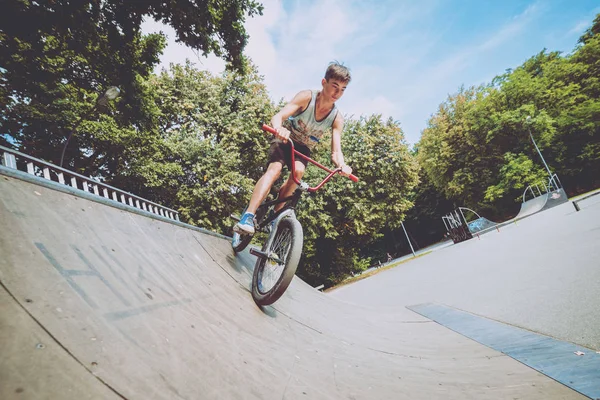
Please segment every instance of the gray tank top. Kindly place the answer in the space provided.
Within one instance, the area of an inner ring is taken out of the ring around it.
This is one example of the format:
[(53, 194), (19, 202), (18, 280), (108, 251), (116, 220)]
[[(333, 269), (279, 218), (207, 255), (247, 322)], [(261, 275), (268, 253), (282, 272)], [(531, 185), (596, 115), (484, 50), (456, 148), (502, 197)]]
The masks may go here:
[(337, 115), (338, 110), (335, 105), (328, 115), (320, 121), (316, 121), (315, 110), (316, 99), (318, 91), (313, 90), (311, 99), (306, 109), (291, 117), (282, 124), (291, 132), (290, 138), (295, 142), (302, 143), (312, 150), (320, 141), (326, 131), (331, 129)]

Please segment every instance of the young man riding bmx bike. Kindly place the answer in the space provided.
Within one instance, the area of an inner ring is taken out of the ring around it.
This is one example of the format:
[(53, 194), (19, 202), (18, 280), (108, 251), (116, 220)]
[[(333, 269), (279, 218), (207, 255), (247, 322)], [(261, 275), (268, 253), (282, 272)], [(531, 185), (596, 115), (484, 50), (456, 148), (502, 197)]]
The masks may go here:
[[(291, 163), (289, 137), (294, 141), (295, 149), (308, 157), (328, 129), (332, 128), (331, 155), (332, 160), (343, 176), (349, 176), (352, 172), (352, 168), (345, 164), (341, 148), (341, 139), (344, 122), (343, 117), (334, 103), (341, 98), (351, 79), (350, 71), (344, 65), (334, 62), (329, 65), (321, 82), (322, 90), (305, 90), (300, 92), (276, 114), (272, 118), (271, 125), (277, 132), (271, 143), (267, 170), (263, 176), (257, 181), (249, 204), (245, 212), (233, 229), (238, 234), (255, 234), (254, 217), (257, 209), (267, 196), (272, 186), (280, 175), (285, 164), (291, 171)], [(282, 199), (293, 193), (297, 186), (296, 182), (291, 175), (280, 189), (278, 198)], [(295, 176), (297, 181), (301, 180), (306, 167), (307, 161), (301, 158), (295, 158)], [(285, 204), (277, 204), (275, 211), (279, 210)]]

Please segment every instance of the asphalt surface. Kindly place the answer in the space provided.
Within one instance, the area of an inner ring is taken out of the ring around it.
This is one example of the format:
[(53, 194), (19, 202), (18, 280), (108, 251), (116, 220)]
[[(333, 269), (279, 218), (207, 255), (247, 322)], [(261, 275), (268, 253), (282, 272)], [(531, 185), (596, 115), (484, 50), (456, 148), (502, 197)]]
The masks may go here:
[(600, 351), (600, 195), (580, 202), (581, 211), (577, 212), (570, 202), (539, 213), (481, 236), (472, 240), (444, 248), (352, 284), (327, 293), (336, 299), (384, 310), (428, 302), (443, 304)]

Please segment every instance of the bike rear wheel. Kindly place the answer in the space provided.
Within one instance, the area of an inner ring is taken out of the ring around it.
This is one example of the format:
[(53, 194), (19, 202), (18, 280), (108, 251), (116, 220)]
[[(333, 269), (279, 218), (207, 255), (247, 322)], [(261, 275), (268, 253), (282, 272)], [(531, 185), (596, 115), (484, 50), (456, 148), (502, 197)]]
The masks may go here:
[(253, 276), (252, 287), (252, 293), (254, 301), (259, 305), (268, 305), (273, 303), (281, 297), (291, 282), (294, 276), (301, 257), (303, 242), (303, 234), (302, 227), (298, 221), (294, 218), (287, 217), (281, 220), (278, 225), (272, 241), (268, 248), (266, 243), (262, 251), (272, 257), (259, 257), (256, 263)]

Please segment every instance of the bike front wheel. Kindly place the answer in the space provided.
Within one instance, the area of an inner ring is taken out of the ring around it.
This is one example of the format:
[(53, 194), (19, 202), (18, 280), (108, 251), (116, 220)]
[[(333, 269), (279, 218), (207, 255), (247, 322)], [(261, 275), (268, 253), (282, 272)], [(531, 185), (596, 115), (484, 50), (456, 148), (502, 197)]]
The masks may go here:
[(259, 305), (268, 305), (273, 303), (281, 297), (291, 282), (294, 276), (301, 257), (303, 242), (303, 234), (302, 227), (296, 219), (287, 217), (281, 220), (278, 225), (272, 241), (269, 246), (265, 245), (262, 250), (269, 257), (259, 257), (256, 263), (253, 276), (252, 287), (252, 295), (255, 302)]

